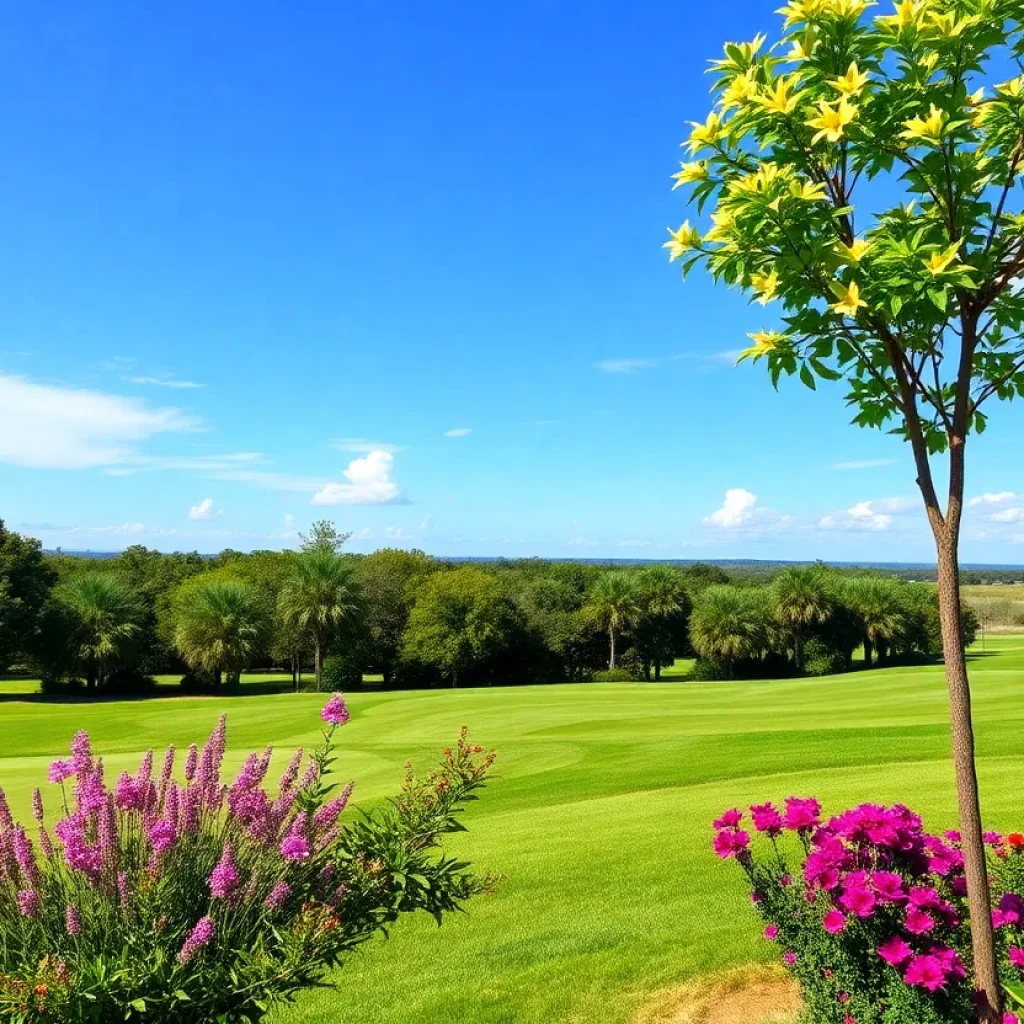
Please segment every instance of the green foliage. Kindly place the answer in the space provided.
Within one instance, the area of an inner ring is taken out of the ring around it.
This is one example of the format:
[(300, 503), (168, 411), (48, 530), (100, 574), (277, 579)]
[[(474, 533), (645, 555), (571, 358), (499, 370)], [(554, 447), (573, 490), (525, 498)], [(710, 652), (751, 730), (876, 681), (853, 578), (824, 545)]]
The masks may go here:
[(454, 687), (470, 673), (481, 668), (511, 646), (510, 642), (522, 627), (521, 617), (515, 606), (504, 594), (498, 581), (493, 575), (474, 567), (462, 567), (428, 577), (418, 591), (409, 619), (403, 645), (403, 656), (410, 661), (432, 668)]
[(17, 657), (24, 656), (33, 649), (38, 632), (39, 618), (55, 580), (54, 570), (44, 562), (39, 542), (8, 531), (0, 519), (0, 670), (4, 669)]
[(175, 626), (174, 637), (175, 647), (182, 658), (191, 668), (213, 675), (216, 685), (220, 684), (222, 673), (227, 673), (229, 685), (237, 685), (242, 671), (252, 663), (264, 644), (269, 624), (266, 610), (249, 586), (237, 580), (211, 579), (201, 576), (186, 583), (177, 593), (174, 605)]
[(100, 685), (111, 670), (128, 665), (136, 655), (141, 634), (142, 605), (136, 593), (117, 575), (110, 573), (90, 573), (75, 577), (59, 586), (56, 596), (64, 612), (59, 618), (63, 628), (68, 629), (67, 647), (85, 676), (90, 689)]
[(848, 667), (847, 658), (842, 650), (830, 644), (825, 639), (815, 636), (807, 640), (804, 650), (803, 672), (809, 676), (823, 676), (837, 674), (846, 671)]
[(593, 674), (593, 682), (598, 683), (631, 682), (637, 680), (637, 672), (621, 665), (617, 667), (599, 670)]
[(325, 692), (338, 692), (350, 690), (362, 686), (363, 678), (363, 663), (356, 651), (350, 649), (341, 653), (333, 653), (327, 656), (324, 661), (322, 685)]
[(599, 622), (609, 635), (610, 647), (609, 668), (614, 669), (616, 665), (616, 643), (618, 635), (630, 626), (641, 616), (640, 594), (633, 573), (608, 571), (599, 576), (590, 591), (588, 602)]
[(712, 586), (702, 593), (695, 603), (690, 625), (692, 645), (698, 657), (723, 662), (726, 666), (730, 679), (736, 662), (759, 658), (771, 648), (771, 632), (769, 604), (763, 591), (729, 586)]

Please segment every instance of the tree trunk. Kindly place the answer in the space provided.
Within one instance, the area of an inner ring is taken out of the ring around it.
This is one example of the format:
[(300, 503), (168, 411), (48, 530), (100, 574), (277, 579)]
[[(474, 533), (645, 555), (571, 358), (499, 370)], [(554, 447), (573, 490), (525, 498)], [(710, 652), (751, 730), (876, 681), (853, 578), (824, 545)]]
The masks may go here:
[(968, 896), (976, 988), (988, 998), (988, 1016), (983, 1010), (981, 1020), (997, 1021), (1001, 1004), (991, 912), (990, 891), (985, 851), (975, 759), (975, 749), (971, 710), (971, 698), (961, 626), (961, 606), (956, 532), (949, 530), (946, 536), (937, 537), (939, 602), (946, 676), (949, 694), (953, 756)]
[(614, 627), (609, 627), (610, 647), (610, 652), (609, 669), (615, 669), (616, 665), (616, 636)]
[(293, 652), (291, 656), (291, 671), (293, 687), (294, 692), (298, 692), (299, 688), (298, 674), (297, 671), (297, 655)]
[(215, 687), (219, 689), (222, 684), (222, 669), (218, 666), (214, 671), (214, 683)]
[(870, 639), (865, 635), (863, 642), (864, 656), (865, 667), (870, 668), (872, 665), (872, 644)]
[(322, 683), (323, 661), (321, 644), (318, 637), (315, 642), (315, 685), (317, 692), (322, 692)]
[(794, 629), (794, 660), (797, 673), (802, 673), (804, 668), (803, 645), (803, 641), (802, 634), (799, 628)]
[(661, 681), (662, 665), (659, 659), (655, 663), (655, 667), (654, 671), (655, 675), (655, 681)]

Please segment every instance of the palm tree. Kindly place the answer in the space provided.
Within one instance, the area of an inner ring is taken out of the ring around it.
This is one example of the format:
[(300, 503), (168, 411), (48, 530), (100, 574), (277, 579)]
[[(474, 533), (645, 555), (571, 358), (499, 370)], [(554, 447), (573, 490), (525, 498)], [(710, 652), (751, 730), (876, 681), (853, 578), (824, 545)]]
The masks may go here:
[(872, 651), (877, 651), (880, 664), (885, 660), (887, 652), (901, 641), (910, 626), (908, 611), (896, 581), (876, 576), (864, 576), (847, 579), (844, 587), (846, 604), (855, 612), (861, 626), (866, 666), (872, 665)]
[(264, 608), (250, 587), (238, 580), (198, 579), (180, 592), (177, 602), (174, 645), (185, 662), (192, 668), (212, 673), (217, 686), (221, 684), (222, 673), (227, 672), (229, 684), (238, 685), (242, 669), (250, 665), (263, 646), (267, 633), (267, 616)]
[(803, 672), (805, 631), (809, 627), (826, 622), (832, 613), (833, 604), (822, 570), (816, 566), (796, 566), (782, 571), (772, 582), (769, 594), (772, 614), (776, 621), (792, 635), (794, 664), (798, 672)]
[(760, 657), (770, 646), (768, 609), (761, 589), (746, 589), (718, 584), (707, 589), (696, 600), (690, 622), (691, 643), (698, 656), (724, 662), (729, 678), (734, 678), (735, 662)]
[(141, 632), (140, 620), (142, 613), (137, 595), (118, 577), (109, 573), (89, 573), (72, 579), (62, 586), (59, 593), (60, 602), (70, 610), (75, 620), (77, 656), (84, 662), (88, 688), (93, 689), (103, 682), (109, 670), (115, 665), (125, 659)]
[(609, 668), (613, 670), (616, 666), (616, 643), (618, 634), (624, 629), (628, 628), (637, 618), (640, 612), (639, 597), (633, 576), (626, 571), (604, 572), (596, 581), (590, 595), (589, 604), (593, 609), (602, 627), (608, 632), (610, 644)]
[(670, 663), (682, 645), (679, 641), (685, 630), (685, 617), (680, 614), (689, 603), (680, 573), (666, 565), (656, 565), (639, 572), (636, 579), (640, 612), (640, 635), (638, 645), (645, 657), (645, 674), (649, 675), (649, 663), (653, 662), (655, 679), (660, 680), (663, 664)]
[(314, 645), (316, 683), (317, 691), (322, 687), (323, 661), (327, 645), (340, 627), (355, 616), (359, 607), (359, 593), (351, 560), (337, 554), (331, 549), (315, 548), (302, 553), (296, 560), (292, 575), (285, 584), (279, 596), (279, 611), (287, 627), (307, 635)]

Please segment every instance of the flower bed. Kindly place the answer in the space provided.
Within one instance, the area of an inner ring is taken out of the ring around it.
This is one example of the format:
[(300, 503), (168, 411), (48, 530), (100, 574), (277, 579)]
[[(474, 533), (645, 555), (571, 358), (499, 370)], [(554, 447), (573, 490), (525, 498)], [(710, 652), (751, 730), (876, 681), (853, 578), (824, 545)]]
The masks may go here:
[(168, 749), (158, 772), (150, 750), (134, 775), (123, 773), (111, 789), (83, 731), (73, 739), (70, 759), (54, 761), (48, 774), (62, 815), (50, 828), (39, 789), (33, 795), (33, 827), (15, 823), (0, 789), (0, 1019), (18, 1021), (103, 1022), (117, 1020), (176, 1022), (252, 1022), (263, 1018), (271, 1005), (323, 980), (344, 954), (406, 912), (423, 908), (439, 920), (487, 883), (437, 850), (441, 835), (461, 828), (455, 817), (484, 783), (494, 756), (467, 742), (465, 729), (436, 770), (419, 780), (409, 766), (401, 795), (352, 823), (340, 823), (353, 787), (330, 782), (335, 731), (349, 719), (344, 700), (336, 694), (322, 710), (323, 742), (309, 758), (297, 750), (274, 788), (264, 785), (273, 752), (251, 753), (230, 786), (220, 780), (227, 735), (223, 716), (202, 749), (190, 746), (179, 778), (174, 747)]
[[(823, 822), (818, 800), (789, 797), (781, 809), (770, 803), (750, 807), (750, 825), (760, 838), (756, 849), (738, 808), (727, 811), (715, 821), (714, 849), (719, 858), (737, 860), (750, 881), (752, 902), (765, 923), (764, 937), (779, 946), (781, 959), (799, 983), (813, 1024), (964, 1024), (975, 1017), (963, 861), (957, 833), (927, 834), (919, 817), (905, 807), (864, 804)], [(1009, 1000), (1021, 1003), (1024, 992), (1016, 985), (1024, 965), (1024, 847), (1024, 835), (985, 836), (993, 854), (994, 914)], [(1003, 1024), (1018, 1024), (1017, 1016), (1007, 1011)]]

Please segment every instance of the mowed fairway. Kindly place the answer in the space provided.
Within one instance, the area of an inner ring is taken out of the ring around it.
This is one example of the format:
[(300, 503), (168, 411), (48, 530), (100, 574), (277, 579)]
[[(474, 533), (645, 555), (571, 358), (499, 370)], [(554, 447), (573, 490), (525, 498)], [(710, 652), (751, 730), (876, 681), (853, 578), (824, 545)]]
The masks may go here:
[[(867, 671), (828, 679), (726, 684), (619, 684), (356, 695), (350, 701), (354, 717), (342, 732), (341, 773), (356, 780), (358, 799), (369, 803), (396, 788), (407, 756), (424, 765), (468, 723), (475, 738), (500, 750), (499, 777), (466, 817), (471, 831), (451, 844), (483, 870), (506, 876), (493, 895), (479, 898), (439, 931), (430, 919), (403, 922), (385, 942), (370, 943), (338, 976), (339, 989), (315, 992), (271, 1018), (278, 1024), (328, 1021), (349, 1024), (448, 1022), (463, 1024), (624, 1024), (649, 993), (707, 971), (773, 954), (763, 941), (735, 866), (719, 864), (709, 850), (709, 821), (722, 807), (795, 793), (819, 795), (832, 810), (856, 800), (903, 801), (922, 811), (933, 828), (950, 826), (955, 817), (942, 669), (929, 667)], [(221, 710), (228, 711), (232, 767), (249, 749), (273, 742), (283, 756), (315, 740), (319, 697), (285, 694), (221, 699), (170, 699), (88, 705), (0, 701), (0, 779), (20, 815), (28, 816), (31, 789), (77, 728), (88, 727), (112, 774), (137, 763), (139, 751), (172, 742), (181, 747), (207, 733)], [(1024, 637), (988, 638), (986, 655), (972, 660), (982, 791), (990, 827), (1024, 826)]]

